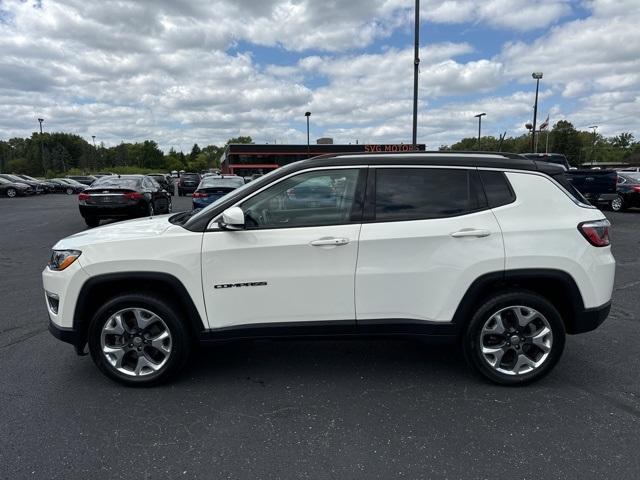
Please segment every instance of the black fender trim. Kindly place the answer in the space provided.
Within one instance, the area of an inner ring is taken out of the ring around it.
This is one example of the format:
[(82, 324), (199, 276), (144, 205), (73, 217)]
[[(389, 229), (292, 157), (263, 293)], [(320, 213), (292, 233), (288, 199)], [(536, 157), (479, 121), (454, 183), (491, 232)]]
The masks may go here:
[(76, 350), (83, 349), (86, 342), (87, 333), (90, 317), (86, 312), (91, 311), (91, 306), (93, 302), (109, 296), (109, 291), (122, 291), (122, 285), (129, 282), (142, 286), (146, 283), (149, 287), (161, 285), (165, 290), (156, 292), (161, 295), (168, 290), (177, 297), (172, 299), (177, 301), (187, 314), (187, 320), (192, 331), (196, 335), (205, 330), (205, 324), (186, 288), (178, 278), (168, 273), (140, 271), (132, 271), (98, 275), (89, 278), (83, 285), (79, 293), (74, 312), (73, 329), (76, 333), (75, 340)]
[(474, 307), (484, 299), (496, 291), (512, 288), (520, 288), (533, 291), (544, 296), (556, 306), (562, 315), (567, 334), (575, 334), (593, 330), (605, 320), (609, 310), (605, 307), (609, 304), (593, 309), (586, 309), (581, 294), (575, 281), (571, 275), (564, 271), (555, 269), (542, 268), (540, 269), (515, 269), (489, 273), (481, 276), (472, 283), (460, 302), (454, 315), (453, 322), (462, 331), (473, 314)]

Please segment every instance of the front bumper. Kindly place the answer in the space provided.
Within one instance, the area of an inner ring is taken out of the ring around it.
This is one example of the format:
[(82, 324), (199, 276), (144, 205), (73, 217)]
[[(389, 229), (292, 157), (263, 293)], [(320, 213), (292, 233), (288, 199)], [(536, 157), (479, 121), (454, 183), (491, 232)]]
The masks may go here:
[(592, 331), (599, 327), (605, 320), (608, 316), (611, 308), (611, 303), (610, 301), (600, 306), (593, 308), (585, 309), (578, 313), (574, 318), (567, 322), (567, 333), (572, 334), (577, 334)]

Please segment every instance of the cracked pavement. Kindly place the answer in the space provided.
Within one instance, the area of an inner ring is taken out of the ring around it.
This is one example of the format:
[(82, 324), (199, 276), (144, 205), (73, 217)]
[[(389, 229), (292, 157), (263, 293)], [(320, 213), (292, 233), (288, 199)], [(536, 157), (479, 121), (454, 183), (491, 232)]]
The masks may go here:
[[(236, 342), (201, 350), (176, 382), (150, 390), (121, 387), (102, 376), (87, 357), (76, 357), (72, 347), (58, 341), (46, 331), (47, 319), (39, 275), (56, 240), (84, 228), (74, 197), (50, 195), (36, 198), (0, 199), (0, 376), (0, 478), (84, 479), (90, 476), (97, 478), (361, 478), (599, 478), (636, 479), (640, 474), (640, 365), (638, 300), (640, 292), (640, 212), (606, 213), (613, 225), (612, 239), (618, 266), (611, 316), (597, 331), (568, 338), (565, 352), (554, 372), (537, 384), (522, 388), (504, 388), (490, 384), (471, 372), (456, 349), (410, 341), (272, 341)], [(174, 197), (175, 208), (187, 208), (191, 199)]]

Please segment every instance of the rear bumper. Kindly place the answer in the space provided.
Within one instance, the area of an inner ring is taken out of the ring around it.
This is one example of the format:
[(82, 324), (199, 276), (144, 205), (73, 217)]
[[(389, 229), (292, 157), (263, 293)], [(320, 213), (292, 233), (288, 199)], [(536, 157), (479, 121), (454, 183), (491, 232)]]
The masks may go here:
[(605, 194), (597, 194), (587, 195), (586, 198), (590, 201), (594, 203), (606, 203), (610, 202), (618, 197), (618, 193), (609, 193)]
[(84, 217), (109, 218), (134, 217), (140, 215), (144, 215), (147, 211), (147, 206), (143, 201), (132, 205), (124, 205), (120, 206), (114, 205), (107, 205), (103, 206), (99, 205), (79, 205), (80, 214)]
[(611, 303), (610, 301), (600, 306), (593, 308), (585, 309), (578, 313), (567, 326), (567, 333), (572, 334), (577, 334), (592, 331), (599, 327), (605, 320), (608, 316), (611, 308)]

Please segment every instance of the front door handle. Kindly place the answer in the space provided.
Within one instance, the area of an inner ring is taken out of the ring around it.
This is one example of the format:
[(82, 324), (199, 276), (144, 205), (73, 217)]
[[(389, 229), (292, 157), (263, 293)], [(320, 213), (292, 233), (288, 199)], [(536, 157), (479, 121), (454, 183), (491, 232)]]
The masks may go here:
[(476, 238), (489, 236), (492, 233), (488, 230), (467, 228), (469, 229), (463, 229), (456, 232), (451, 233), (450, 236), (455, 238), (472, 237), (476, 237)]
[(348, 244), (351, 241), (347, 238), (338, 238), (331, 237), (327, 238), (323, 238), (312, 241), (310, 243), (311, 246), (340, 246)]

